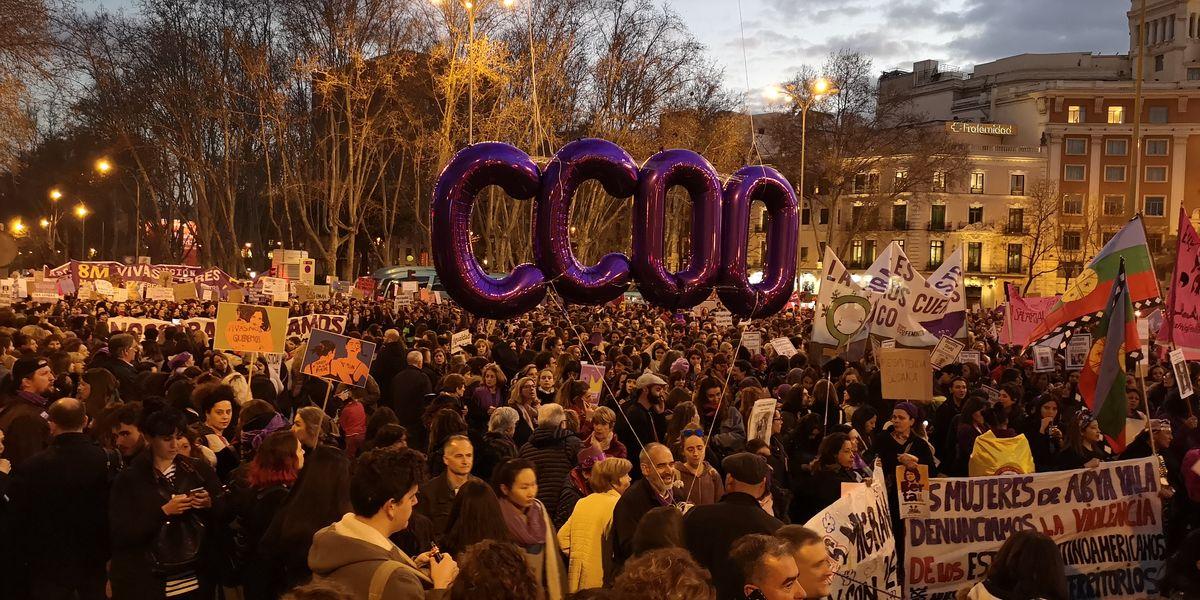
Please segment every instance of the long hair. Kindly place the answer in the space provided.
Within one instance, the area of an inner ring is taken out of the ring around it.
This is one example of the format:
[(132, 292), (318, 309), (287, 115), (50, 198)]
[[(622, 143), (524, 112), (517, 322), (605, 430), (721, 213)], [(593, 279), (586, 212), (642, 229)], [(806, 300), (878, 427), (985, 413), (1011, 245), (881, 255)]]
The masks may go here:
[(247, 479), (251, 486), (257, 488), (264, 488), (276, 485), (290, 485), (294, 483), (298, 473), (297, 456), (299, 442), (289, 429), (269, 434), (261, 444), (248, 468)]
[(838, 455), (846, 442), (850, 440), (849, 435), (841, 432), (836, 432), (828, 435), (821, 441), (818, 451), (818, 459), (820, 468), (835, 470), (841, 466), (838, 462)]
[(348, 459), (339, 452), (312, 452), (306, 457), (306, 461), (289, 496), (274, 518), (271, 529), (278, 529), (278, 543), (281, 548), (288, 548), (300, 543), (305, 547), (311, 544), (313, 535), (319, 530), (335, 522), (351, 510), (349, 495), (350, 475)]
[(1050, 537), (1037, 531), (1025, 530), (1014, 533), (1004, 542), (989, 567), (985, 581), (1003, 590), (1009, 600), (1030, 600), (1040, 598), (1048, 600), (1067, 600), (1069, 596), (1064, 563), (1058, 547)]
[(525, 376), (516, 380), (510, 391), (508, 403), (509, 406), (521, 406), (521, 389), (524, 384), (529, 381), (533, 382), (535, 386), (535, 391), (537, 386), (536, 376)]
[(248, 323), (255, 313), (260, 313), (262, 317), (262, 330), (266, 331), (271, 329), (268, 310), (260, 306), (248, 305), (238, 305), (237, 312), (238, 319)]
[(499, 501), (491, 486), (477, 480), (469, 480), (456, 492), (447, 522), (446, 531), (441, 540), (442, 549), (453, 554), (461, 553), (468, 547), (485, 540), (511, 541), (511, 536), (500, 509)]

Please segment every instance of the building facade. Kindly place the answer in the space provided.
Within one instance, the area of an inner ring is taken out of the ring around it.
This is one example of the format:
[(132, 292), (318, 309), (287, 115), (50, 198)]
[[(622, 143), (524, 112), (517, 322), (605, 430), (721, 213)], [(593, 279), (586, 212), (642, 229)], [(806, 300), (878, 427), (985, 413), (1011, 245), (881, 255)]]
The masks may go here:
[[(1120, 55), (1081, 53), (1024, 54), (978, 65), (968, 74), (930, 60), (914, 63), (913, 70), (884, 72), (879, 81), (880, 94), (899, 94), (968, 149), (971, 173), (960, 181), (932, 181), (929, 192), (913, 192), (890, 207), (880, 207), (873, 228), (856, 227), (845, 262), (856, 265), (869, 262), (890, 240), (901, 242), (913, 263), (930, 270), (963, 245), (968, 298), (976, 306), (991, 307), (1003, 301), (1003, 281), (1029, 285), (1028, 294), (1047, 295), (1065, 290), (1070, 280), (1107, 240), (1137, 213), (1143, 215), (1150, 249), (1161, 262), (1159, 276), (1164, 277), (1181, 205), (1194, 221), (1200, 221), (1200, 0), (1148, 0), (1145, 57), (1138, 56), (1139, 0), (1133, 0), (1126, 15), (1131, 52)], [(1140, 57), (1143, 69), (1140, 135), (1134, 136), (1136, 67)], [(801, 272), (818, 272), (819, 250), (801, 250)], [(855, 211), (855, 196), (845, 199), (830, 218), (845, 219)], [(894, 173), (863, 173), (865, 185), (884, 185)], [(818, 246), (817, 239), (801, 230), (801, 245)], [(1051, 250), (1034, 253), (1034, 246)], [(1047, 201), (1056, 209), (1046, 213)]]

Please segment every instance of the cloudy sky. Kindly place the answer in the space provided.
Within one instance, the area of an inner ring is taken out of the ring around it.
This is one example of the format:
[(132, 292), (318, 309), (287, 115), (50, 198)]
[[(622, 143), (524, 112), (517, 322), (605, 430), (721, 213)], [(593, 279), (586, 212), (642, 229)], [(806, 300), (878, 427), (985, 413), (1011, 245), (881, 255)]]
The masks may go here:
[[(1128, 51), (1126, 15), (1131, 0), (741, 0), (741, 18), (739, 22), (739, 0), (665, 0), (681, 14), (693, 31), (725, 68), (730, 87), (744, 91), (748, 72), (753, 96), (774, 83), (786, 79), (803, 64), (819, 65), (830, 51), (847, 48), (870, 55), (878, 72), (897, 67), (909, 69), (915, 60), (932, 59), (963, 67), (1015, 54), (1068, 51), (1121, 52)], [(745, 62), (739, 23), (745, 34)]]

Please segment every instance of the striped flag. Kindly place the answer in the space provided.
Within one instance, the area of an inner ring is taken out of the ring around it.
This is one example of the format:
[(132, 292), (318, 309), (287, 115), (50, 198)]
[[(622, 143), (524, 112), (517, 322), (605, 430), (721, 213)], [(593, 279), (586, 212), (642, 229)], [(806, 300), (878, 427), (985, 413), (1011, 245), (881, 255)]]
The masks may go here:
[(1102, 432), (1123, 445), (1127, 413), (1125, 361), (1127, 354), (1140, 347), (1134, 311), (1130, 298), (1124, 260), (1119, 263), (1107, 304), (1099, 321), (1092, 331), (1093, 343), (1084, 367), (1080, 374), (1078, 387), (1087, 406), (1096, 418)]

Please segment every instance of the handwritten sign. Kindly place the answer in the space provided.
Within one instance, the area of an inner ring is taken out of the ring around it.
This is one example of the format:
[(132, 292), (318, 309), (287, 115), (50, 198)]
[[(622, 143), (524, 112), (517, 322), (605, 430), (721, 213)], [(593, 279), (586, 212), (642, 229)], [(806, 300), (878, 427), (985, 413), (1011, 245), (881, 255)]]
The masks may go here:
[(930, 516), (905, 520), (907, 583), (904, 598), (953, 598), (956, 591), (982, 579), (993, 557), (1005, 540), (1016, 531), (1037, 530), (1053, 538), (1065, 562), (1070, 598), (1143, 599), (1156, 593), (1156, 582), (1161, 576), (1166, 552), (1156, 464), (1152, 458), (1103, 463), (1098, 468), (1046, 473), (983, 477), (931, 479), (929, 486)]
[(472, 341), (472, 337), (469, 330), (463, 330), (452, 334), (451, 343), (452, 353), (459, 353), (467, 346), (471, 345)]
[(891, 524), (891, 511), (882, 468), (876, 467), (873, 473), (871, 485), (855, 484), (838, 499), (807, 522), (804, 527), (822, 534), (834, 571), (845, 576), (833, 576), (829, 598), (838, 599), (871, 598), (901, 598), (901, 592), (898, 575), (896, 544)]
[(733, 325), (732, 313), (726, 310), (719, 310), (711, 313), (714, 324), (718, 327), (729, 327)]
[(881, 375), (882, 393), (884, 398), (896, 400), (910, 400), (927, 401), (932, 398), (933, 392), (929, 350), (922, 349), (880, 348), (879, 363)]
[(747, 330), (743, 332), (741, 339), (742, 344), (750, 353), (757, 353), (761, 350), (763, 343), (763, 335), (761, 331), (753, 330)]
[(947, 336), (942, 336), (933, 350), (930, 360), (931, 367), (934, 369), (941, 369), (948, 365), (956, 362), (965, 346), (963, 342)]
[(771, 340), (770, 345), (778, 355), (784, 356), (789, 358), (797, 353), (797, 350), (790, 339), (786, 337), (779, 337)]

